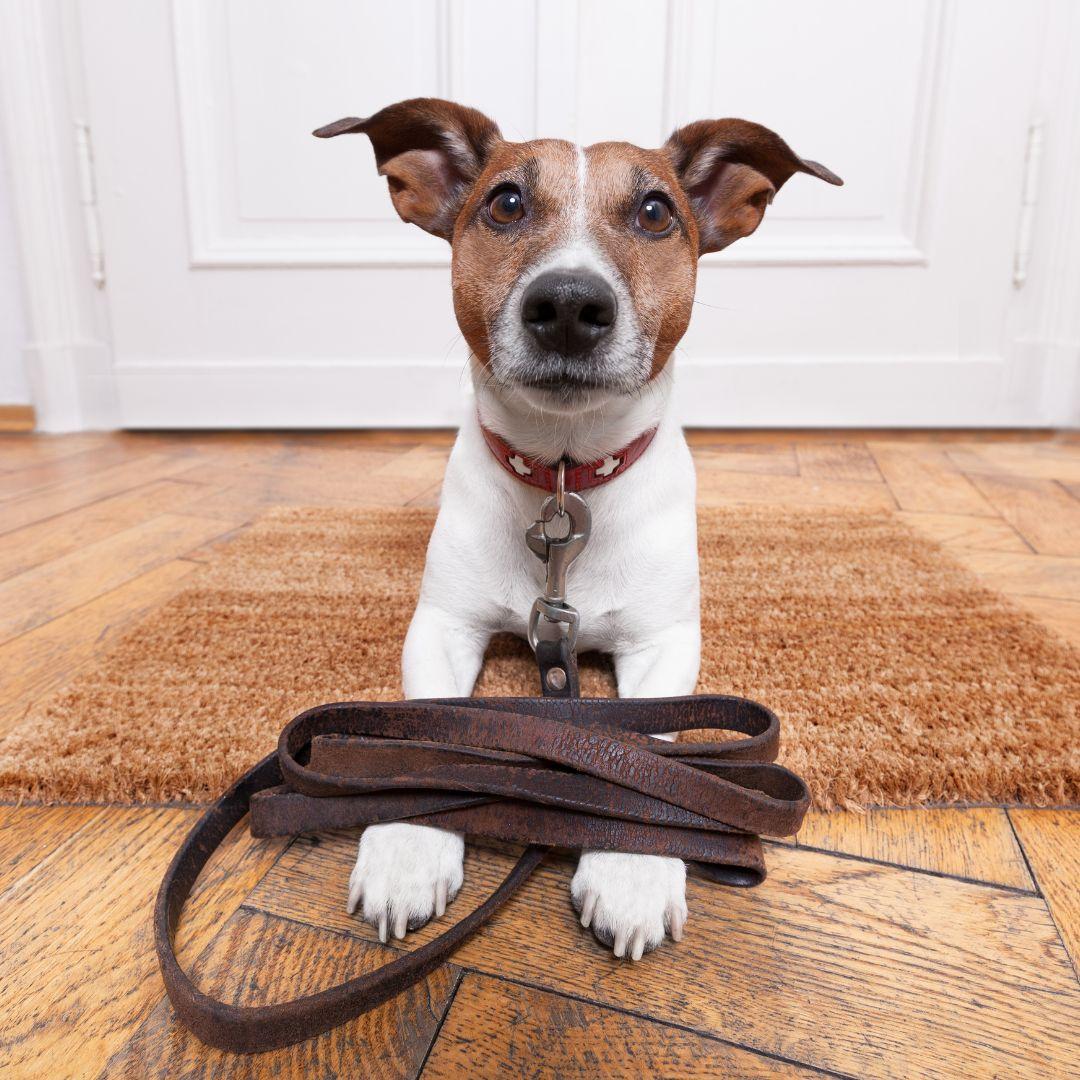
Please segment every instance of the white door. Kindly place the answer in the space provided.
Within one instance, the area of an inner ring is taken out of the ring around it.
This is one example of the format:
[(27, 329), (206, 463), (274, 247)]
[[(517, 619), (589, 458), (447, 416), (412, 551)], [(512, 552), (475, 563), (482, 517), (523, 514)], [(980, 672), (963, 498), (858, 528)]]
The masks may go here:
[(394, 100), (421, 94), (450, 97), (488, 111), (511, 139), (551, 134), (584, 143), (617, 137), (656, 146), (675, 125), (700, 117), (741, 116), (772, 126), (802, 155), (824, 162), (847, 181), (838, 189), (798, 174), (781, 192), (757, 234), (703, 262), (693, 323), (676, 360), (682, 417), (698, 425), (1042, 424), (1059, 419), (1062, 356), (1040, 346), (1020, 287), (1032, 235), (1021, 209), (1047, 46), (1045, 17), (1055, 1), (971, 0), (754, 0), (306, 0), (81, 0), (80, 27), (102, 234), (116, 387), (126, 427), (431, 425), (457, 422), (467, 390), (464, 347), (451, 313), (447, 248), (441, 242), (397, 221), (365, 138), (319, 141), (310, 129), (346, 114), (365, 115)]

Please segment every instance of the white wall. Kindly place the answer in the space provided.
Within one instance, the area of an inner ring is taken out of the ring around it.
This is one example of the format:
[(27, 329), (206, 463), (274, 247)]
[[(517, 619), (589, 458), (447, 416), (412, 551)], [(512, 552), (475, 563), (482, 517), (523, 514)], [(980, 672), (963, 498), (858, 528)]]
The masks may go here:
[(12, 206), (3, 143), (0, 139), (0, 404), (29, 404), (31, 399), (24, 368), (22, 351), (25, 343), (25, 327), (20, 273), (12, 217)]

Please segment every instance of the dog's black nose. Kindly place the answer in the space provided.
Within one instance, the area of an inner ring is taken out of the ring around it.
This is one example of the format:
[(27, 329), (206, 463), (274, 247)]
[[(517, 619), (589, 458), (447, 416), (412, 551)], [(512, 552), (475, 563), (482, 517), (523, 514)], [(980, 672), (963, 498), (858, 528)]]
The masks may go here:
[(524, 325), (544, 349), (567, 355), (579, 356), (588, 352), (610, 331), (617, 315), (617, 301), (613, 290), (601, 276), (589, 271), (551, 270), (540, 275), (528, 286), (522, 299), (521, 314)]

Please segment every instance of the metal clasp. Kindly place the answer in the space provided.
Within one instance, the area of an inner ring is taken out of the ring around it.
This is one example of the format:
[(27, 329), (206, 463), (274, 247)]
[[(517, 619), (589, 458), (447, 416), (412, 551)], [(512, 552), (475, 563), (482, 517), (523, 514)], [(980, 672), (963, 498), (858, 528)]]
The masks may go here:
[[(591, 516), (588, 506), (579, 494), (565, 491), (564, 484), (565, 463), (560, 462), (556, 492), (544, 501), (539, 518), (526, 530), (526, 541), (530, 549), (546, 565), (545, 593), (535, 601), (529, 618), (528, 641), (535, 651), (538, 641), (551, 635), (541, 633), (541, 620), (546, 626), (557, 628), (556, 634), (566, 636), (572, 649), (576, 643), (578, 626), (578, 612), (566, 602), (566, 578), (569, 567), (585, 547), (591, 533)], [(555, 524), (566, 530), (556, 534), (552, 528)]]

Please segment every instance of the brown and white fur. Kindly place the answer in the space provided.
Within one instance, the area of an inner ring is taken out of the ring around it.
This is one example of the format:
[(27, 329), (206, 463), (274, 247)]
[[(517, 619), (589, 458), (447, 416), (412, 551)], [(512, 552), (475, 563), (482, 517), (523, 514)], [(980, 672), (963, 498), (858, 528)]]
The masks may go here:
[[(368, 134), (400, 217), (452, 242), (453, 306), (470, 349), (479, 416), (467, 416), (450, 457), (419, 598), (403, 651), (404, 691), (409, 698), (470, 695), (489, 639), (498, 631), (525, 632), (525, 619), (542, 584), (542, 568), (523, 543), (523, 529), (536, 518), (544, 492), (519, 482), (496, 463), (481, 435), (480, 421), (524, 454), (551, 462), (600, 460), (655, 426), (657, 434), (643, 456), (617, 480), (587, 492), (593, 523), (592, 539), (569, 573), (569, 596), (581, 615), (580, 647), (613, 654), (620, 696), (666, 696), (692, 693), (698, 675), (700, 642), (694, 470), (686, 442), (669, 408), (672, 351), (689, 325), (698, 258), (754, 231), (776, 191), (797, 170), (839, 184), (827, 168), (798, 158), (774, 132), (741, 120), (703, 121), (678, 129), (660, 150), (613, 142), (583, 147), (557, 140), (507, 143), (487, 116), (448, 102), (419, 98), (391, 106), (365, 120), (347, 118), (317, 131), (322, 138), (353, 131)], [(444, 911), (463, 881), (463, 841), (459, 835), (423, 826), (390, 823), (365, 830), (350, 884), (348, 908), (397, 938)], [(618, 955), (636, 959), (669, 936), (679, 941), (687, 918), (684, 865), (678, 860), (631, 854), (584, 852), (570, 887), (582, 923)], [(582, 307), (587, 323), (551, 323), (541, 335), (525, 309), (550, 283), (574, 296), (600, 290), (607, 314)]]

